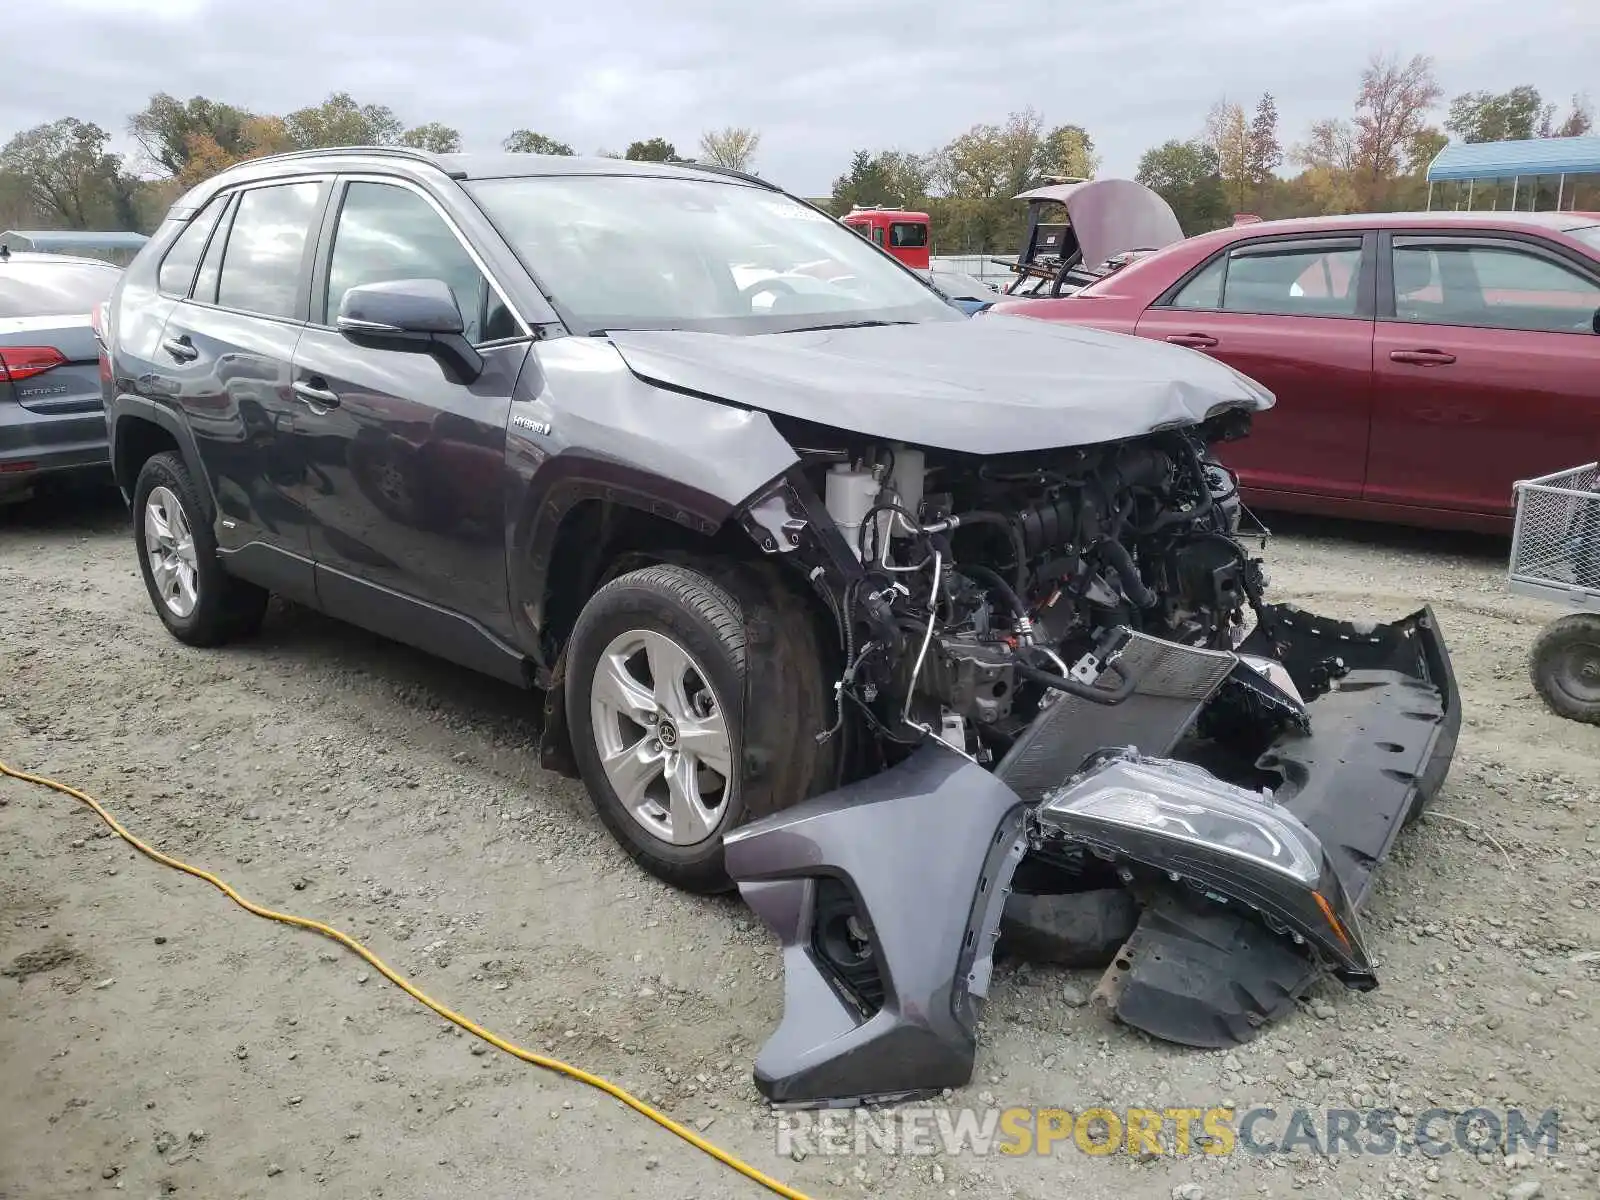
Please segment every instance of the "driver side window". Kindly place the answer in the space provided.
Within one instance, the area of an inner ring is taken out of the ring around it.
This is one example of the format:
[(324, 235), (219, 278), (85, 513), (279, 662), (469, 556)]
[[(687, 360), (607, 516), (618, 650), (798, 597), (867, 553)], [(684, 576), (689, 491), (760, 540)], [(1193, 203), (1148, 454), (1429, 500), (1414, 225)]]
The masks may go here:
[(323, 324), (333, 324), (346, 292), (352, 287), (401, 279), (435, 278), (449, 285), (463, 318), (466, 340), (476, 343), (518, 335), (517, 323), (448, 225), (422, 196), (406, 188), (389, 184), (355, 181), (347, 187), (335, 230), (321, 319)]
[(1600, 309), (1600, 283), (1542, 254), (1512, 246), (1395, 240), (1393, 264), (1396, 320), (1441, 325), (1482, 327), (1509, 330), (1592, 334), (1595, 312)]

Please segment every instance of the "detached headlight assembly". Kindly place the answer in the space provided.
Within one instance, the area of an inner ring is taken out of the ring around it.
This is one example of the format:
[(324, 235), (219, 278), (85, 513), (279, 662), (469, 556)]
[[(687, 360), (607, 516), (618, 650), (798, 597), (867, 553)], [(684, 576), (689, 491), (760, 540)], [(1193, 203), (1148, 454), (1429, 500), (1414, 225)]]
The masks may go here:
[(1225, 782), (1188, 763), (1128, 755), (1103, 762), (1045, 799), (1034, 814), (1042, 829), (1115, 858), (1138, 863), (1261, 911), (1269, 926), (1285, 930), (1317, 947), (1346, 983), (1359, 988), (1376, 984), (1347, 895), (1315, 834), (1267, 794), (1255, 793)]

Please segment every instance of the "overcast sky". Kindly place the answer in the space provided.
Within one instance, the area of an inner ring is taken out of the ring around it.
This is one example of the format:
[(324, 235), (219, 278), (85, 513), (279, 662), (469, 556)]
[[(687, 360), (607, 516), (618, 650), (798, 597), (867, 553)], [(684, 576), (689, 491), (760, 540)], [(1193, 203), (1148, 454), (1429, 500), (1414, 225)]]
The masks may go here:
[(438, 119), (463, 131), (466, 150), (493, 148), (511, 128), (532, 127), (590, 153), (659, 134), (691, 154), (702, 130), (734, 123), (762, 131), (758, 169), (793, 192), (825, 194), (856, 148), (927, 151), (971, 125), (1032, 105), (1051, 123), (1075, 122), (1089, 129), (1103, 157), (1102, 174), (1130, 175), (1145, 148), (1197, 132), (1209, 105), (1223, 94), (1250, 105), (1264, 89), (1277, 96), (1286, 147), (1318, 116), (1349, 114), (1363, 64), (1372, 52), (1430, 53), (1446, 95), (1531, 83), (1562, 105), (1578, 89), (1600, 95), (1600, 0), (699, 0), (70, 0), (24, 0), (0, 47), (0, 136), (68, 114), (97, 122), (125, 141), (126, 118), (158, 90), (226, 100), (257, 111), (283, 113), (344, 89), (363, 102), (389, 104), (408, 125)]

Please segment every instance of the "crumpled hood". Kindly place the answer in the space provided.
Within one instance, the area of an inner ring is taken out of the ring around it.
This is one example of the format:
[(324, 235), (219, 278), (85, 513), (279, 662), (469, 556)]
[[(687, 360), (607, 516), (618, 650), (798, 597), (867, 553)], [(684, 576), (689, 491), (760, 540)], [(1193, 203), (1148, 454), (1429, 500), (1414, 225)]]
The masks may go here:
[(978, 454), (998, 454), (1115, 441), (1201, 421), (1223, 409), (1264, 410), (1275, 403), (1270, 392), (1223, 363), (1191, 350), (1156, 341), (1028, 318), (988, 314), (957, 321), (747, 336), (686, 332), (613, 331), (610, 339), (633, 373), (648, 382), (877, 438)]

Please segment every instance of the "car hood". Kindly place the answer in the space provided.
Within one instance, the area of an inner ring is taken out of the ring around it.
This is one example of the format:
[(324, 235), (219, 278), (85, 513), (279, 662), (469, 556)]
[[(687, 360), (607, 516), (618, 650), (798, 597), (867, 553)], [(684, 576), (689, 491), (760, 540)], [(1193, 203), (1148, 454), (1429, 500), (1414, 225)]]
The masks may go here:
[(680, 331), (615, 331), (610, 340), (635, 376), (658, 385), (868, 436), (975, 454), (999, 454), (1112, 441), (1199, 422), (1225, 409), (1264, 410), (1275, 403), (1271, 392), (1224, 364), (1195, 351), (1141, 338), (1017, 317), (983, 314), (966, 320), (744, 336)]

